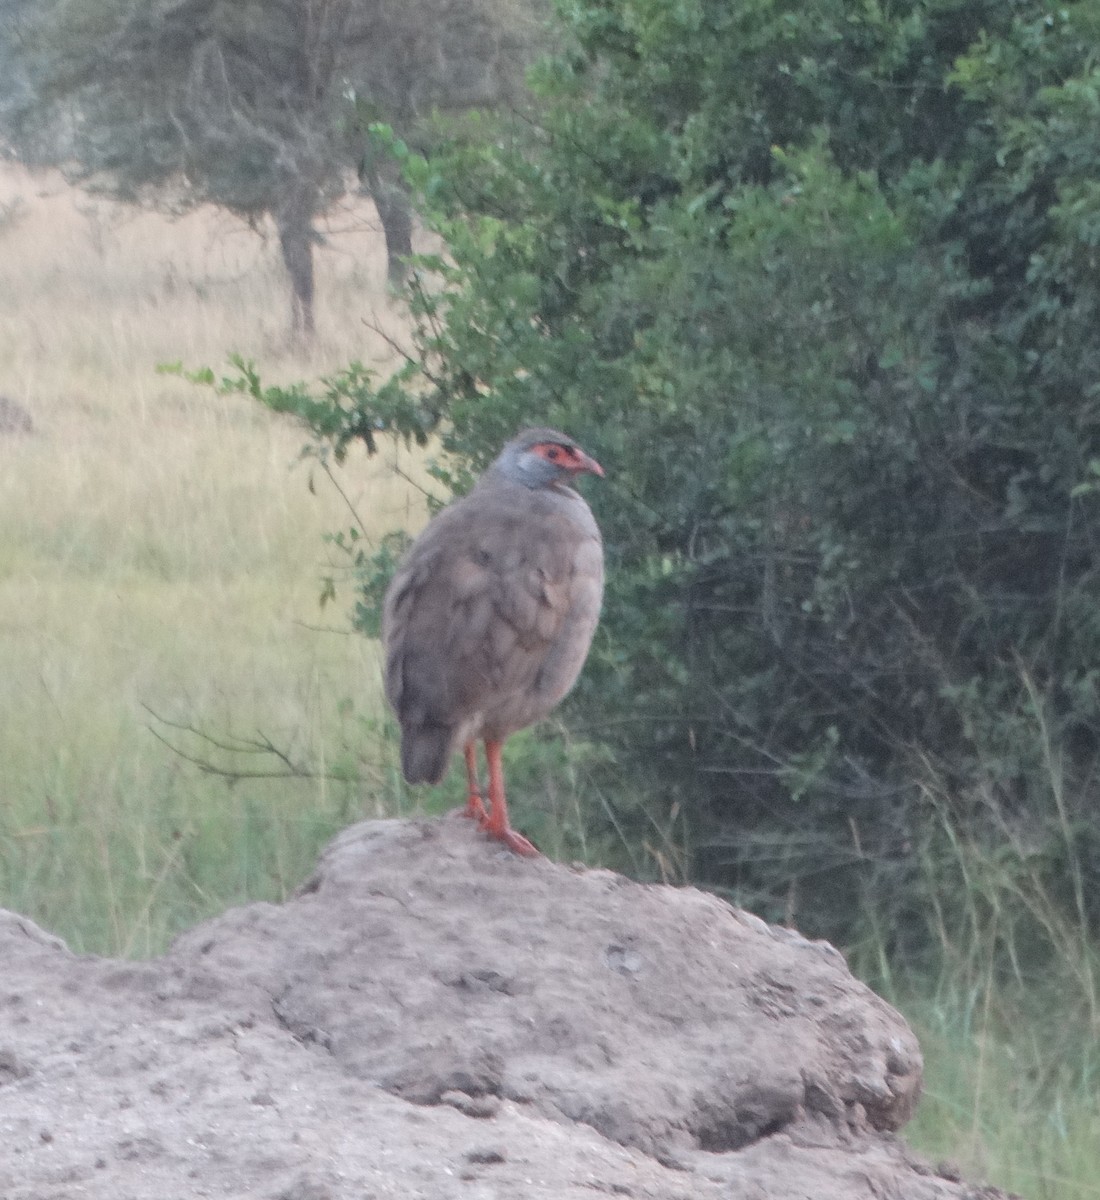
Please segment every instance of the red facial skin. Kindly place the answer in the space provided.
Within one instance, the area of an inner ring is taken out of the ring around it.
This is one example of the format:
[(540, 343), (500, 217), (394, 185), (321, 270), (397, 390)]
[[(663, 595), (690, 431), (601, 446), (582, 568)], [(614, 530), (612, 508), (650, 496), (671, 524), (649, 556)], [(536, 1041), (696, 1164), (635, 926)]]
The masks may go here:
[(531, 447), (531, 451), (571, 474), (591, 473), (603, 477), (605, 473), (600, 464), (577, 447), (551, 443), (540, 443)]

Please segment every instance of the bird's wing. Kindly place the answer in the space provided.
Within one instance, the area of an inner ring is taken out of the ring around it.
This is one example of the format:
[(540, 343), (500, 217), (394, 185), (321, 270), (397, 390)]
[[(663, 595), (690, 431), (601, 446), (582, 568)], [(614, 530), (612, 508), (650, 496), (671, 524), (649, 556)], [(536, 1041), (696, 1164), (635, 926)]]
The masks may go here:
[(539, 675), (575, 624), (580, 644), (577, 668), (585, 655), (598, 612), (602, 578), (598, 540), (552, 503), (520, 487), (499, 489), (492, 495), (474, 493), (437, 516), (414, 545), (390, 588), (386, 606), (387, 693), (400, 718), (456, 725), (487, 708), (514, 699), (519, 705), (539, 686)]

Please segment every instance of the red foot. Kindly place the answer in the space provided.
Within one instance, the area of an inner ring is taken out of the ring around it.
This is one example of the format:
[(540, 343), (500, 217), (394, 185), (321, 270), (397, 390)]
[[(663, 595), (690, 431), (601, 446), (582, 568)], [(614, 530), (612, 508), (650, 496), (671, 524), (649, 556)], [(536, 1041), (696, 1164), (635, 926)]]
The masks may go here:
[[(530, 841), (511, 828), (504, 791), (503, 770), (501, 760), (502, 742), (486, 739), (485, 745), (489, 774), (488, 794), (490, 803), (489, 814), (480, 821), (481, 828), (491, 837), (502, 842), (515, 853), (527, 857), (539, 857), (539, 851)], [(467, 752), (467, 769), (471, 771), (472, 749)], [(471, 782), (471, 792), (475, 788)], [(470, 779), (477, 778), (471, 774)]]
[(474, 742), (468, 742), (464, 747), (464, 753), (468, 783), (468, 797), (467, 804), (461, 812), (466, 817), (476, 819), (483, 824), (487, 818), (487, 814), (480, 795), (476, 758), (476, 747)]
[(541, 855), (537, 848), (525, 837), (510, 827), (497, 831), (489, 827), (487, 821), (482, 821), (481, 826), (490, 837), (503, 843), (516, 854), (527, 857), (540, 857)]
[(468, 799), (467, 804), (456, 811), (463, 817), (475, 819), (482, 825), (489, 818), (479, 795), (471, 795)]

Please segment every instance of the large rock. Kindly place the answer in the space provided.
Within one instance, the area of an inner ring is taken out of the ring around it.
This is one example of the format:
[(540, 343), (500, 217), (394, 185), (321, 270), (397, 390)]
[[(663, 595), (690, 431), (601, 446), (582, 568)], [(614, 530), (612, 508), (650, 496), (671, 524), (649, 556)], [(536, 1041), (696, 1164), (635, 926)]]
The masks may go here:
[(181, 937), (165, 957), (146, 963), (78, 957), (21, 916), (0, 913), (0, 1195), (7, 1200), (156, 1200), (183, 1195), (308, 1200), (426, 1197), (716, 1197), (946, 1200), (979, 1194), (918, 1164), (891, 1134), (911, 1115), (920, 1089), (920, 1049), (902, 1018), (851, 976), (837, 951), (765, 924), (700, 891), (634, 884), (609, 872), (575, 870), (498, 850), (458, 817), (438, 822), (372, 821), (336, 838), (294, 901), (235, 909)]
[(9, 397), (0, 394), (0, 435), (11, 434), (29, 434), (34, 432), (34, 423), (29, 413), (17, 402)]

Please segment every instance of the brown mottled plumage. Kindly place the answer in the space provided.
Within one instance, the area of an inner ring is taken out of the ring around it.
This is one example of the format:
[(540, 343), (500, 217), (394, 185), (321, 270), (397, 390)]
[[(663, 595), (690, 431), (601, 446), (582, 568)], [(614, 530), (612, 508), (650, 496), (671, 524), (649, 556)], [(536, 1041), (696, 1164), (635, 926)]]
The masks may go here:
[[(439, 783), (456, 749), (464, 747), (469, 781), (468, 813), (518, 853), (537, 854), (530, 842), (509, 828), (499, 749), (508, 735), (545, 717), (570, 690), (584, 663), (599, 616), (603, 585), (602, 542), (592, 512), (569, 482), (581, 473), (603, 474), (602, 468), (569, 437), (550, 429), (527, 430), (508, 443), (471, 492), (436, 515), (406, 554), (387, 592), (384, 612), (385, 690), (402, 726), (402, 770), (409, 783)], [(489, 813), (482, 805), (476, 771), (475, 742), (484, 739), (489, 768)]]

